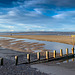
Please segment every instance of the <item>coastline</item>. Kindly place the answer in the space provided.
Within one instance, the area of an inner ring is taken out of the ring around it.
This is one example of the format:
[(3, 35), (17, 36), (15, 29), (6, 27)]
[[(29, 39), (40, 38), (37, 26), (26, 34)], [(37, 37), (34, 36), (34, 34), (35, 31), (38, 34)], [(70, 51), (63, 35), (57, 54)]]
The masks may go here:
[[(73, 42), (72, 40), (73, 40), (71, 36), (61, 35), (11, 35), (13, 36), (9, 35), (0, 35), (0, 37), (9, 37), (21, 39), (31, 39), (44, 41), (57, 42), (61, 43), (70, 44), (71, 44), (72, 46)], [(74, 41), (75, 43), (75, 40)]]
[[(41, 71), (36, 71), (36, 69), (31, 67), (30, 64), (21, 64), (19, 63), (24, 63), (26, 60), (25, 61), (27, 52), (24, 53), (24, 52), (15, 51), (13, 50), (0, 47), (0, 59), (2, 56), (3, 60), (3, 66), (0, 65), (0, 75), (48, 75), (48, 74), (40, 72)], [(19, 61), (17, 62), (21, 65), (17, 65), (16, 67), (15, 63), (15, 59), (13, 58), (17, 55), (19, 57)]]
[[(27, 47), (21, 47), (26, 45), (29, 49), (31, 45), (32, 46), (34, 46), (32, 47), (37, 46), (35, 45), (36, 43), (37, 45), (38, 46), (43, 45), (45, 44), (39, 44), (34, 42), (34, 43), (27, 42), (23, 42), (23, 40), (20, 40), (12, 41), (16, 38), (21, 39), (29, 39), (30, 36), (30, 40), (31, 39), (33, 39), (38, 40), (36, 39), (40, 40), (44, 40), (46, 41), (50, 40), (49, 41), (51, 40), (53, 42), (61, 42), (61, 43), (63, 42), (71, 44), (72, 43), (72, 39), (71, 36), (40, 36), (41, 37), (37, 36), (35, 37), (31, 35), (29, 36), (1, 36), (2, 37), (10, 37), (15, 38), (13, 39), (6, 39), (0, 40), (0, 44), (3, 44), (0, 46), (5, 47), (5, 51), (7, 47), (8, 48), (10, 49), (7, 49), (7, 52), (9, 53), (3, 53), (6, 54), (6, 58), (8, 55), (8, 57), (10, 60), (5, 59), (3, 60), (6, 60), (5, 64), (9, 63), (9, 60), (10, 62), (11, 63), (2, 67), (0, 67), (1, 72), (0, 70), (1, 75), (2, 75), (2, 71), (3, 73), (3, 74), (7, 75), (9, 74), (13, 75), (14, 74), (19, 75), (17, 74), (22, 75), (26, 75), (24, 74), (32, 75), (30, 74), (35, 75), (35, 74), (37, 75), (41, 75), (39, 74), (44, 75), (48, 75), (46, 74), (51, 75), (55, 75), (53, 74), (58, 75), (60, 75), (62, 70), (62, 75), (64, 71), (64, 75), (71, 75), (69, 74), (74, 75), (75, 71), (75, 66), (72, 65), (75, 65), (75, 63), (73, 62), (63, 63), (57, 64), (55, 63), (59, 63), (59, 61), (55, 61), (47, 63), (37, 64), (32, 64), (34, 65), (30, 64), (28, 65), (24, 64), (16, 66), (12, 64), (16, 63), (13, 61), (10, 61), (11, 60), (12, 57), (14, 61), (14, 54), (13, 52), (16, 52), (15, 55), (21, 56), (19, 58), (20, 61), (18, 62), (24, 62), (26, 58), (26, 55), (24, 55), (28, 53), (26, 52), (31, 53), (31, 52), (32, 51), (28, 49), (27, 52), (23, 49)], [(32, 60), (36, 58), (33, 56), (35, 55), (31, 54), (32, 58)], [(2, 52), (6, 52), (4, 51), (2, 50)], [(46, 40), (47, 38), (48, 37), (48, 40)], [(59, 69), (59, 71), (56, 70)], [(14, 44), (17, 43), (16, 45)], [(12, 52), (11, 51), (12, 48)], [(19, 51), (19, 55), (18, 54)], [(54, 71), (51, 71), (52, 70)]]

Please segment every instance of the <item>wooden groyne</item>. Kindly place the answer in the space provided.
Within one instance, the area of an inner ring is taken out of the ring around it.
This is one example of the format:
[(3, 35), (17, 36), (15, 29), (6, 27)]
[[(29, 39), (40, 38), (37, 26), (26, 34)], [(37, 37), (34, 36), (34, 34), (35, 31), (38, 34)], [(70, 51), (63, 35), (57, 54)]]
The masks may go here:
[[(54, 55), (50, 56), (50, 52), (48, 51), (45, 52), (45, 58), (41, 58), (41, 56), (40, 52), (37, 52), (36, 57), (37, 55), (37, 58), (33, 60), (31, 60), (31, 54), (27, 54), (27, 61), (22, 63), (17, 62), (21, 60), (17, 59), (19, 58), (19, 56), (15, 56), (15, 65), (25, 64), (29, 64), (42, 63), (53, 61), (62, 60), (67, 60), (71, 58), (74, 58), (74, 54), (75, 56), (74, 52), (74, 48), (72, 48), (72, 53), (69, 53), (68, 48), (66, 48), (66, 54), (63, 55), (63, 51), (64, 50), (60, 49), (60, 53), (58, 57), (55, 49), (53, 52), (53, 54)], [(0, 60), (1, 65), (5, 65), (2, 63), (4, 63), (3, 58), (0, 58), (1, 62)], [(74, 61), (74, 60), (73, 59), (73, 61)]]
[[(46, 56), (45, 54), (46, 57), (42, 59), (40, 57), (40, 52), (37, 52), (37, 59), (33, 60), (35, 61), (30, 60), (31, 58), (30, 54), (27, 54), (27, 60), (29, 61), (22, 63), (18, 63), (21, 64), (30, 64), (34, 63), (32, 64), (39, 63), (43, 63), (52, 61), (61, 60), (66, 60), (72, 58), (74, 58), (74, 54), (75, 56), (74, 52), (74, 48), (72, 48), (72, 53), (69, 53), (68, 48), (66, 50), (66, 54), (63, 55), (63, 51), (64, 50), (60, 49), (60, 56), (56, 56), (56, 50), (54, 50), (53, 55), (52, 57), (49, 57), (49, 51), (46, 51)], [(18, 64), (17, 60), (15, 59), (17, 64)]]

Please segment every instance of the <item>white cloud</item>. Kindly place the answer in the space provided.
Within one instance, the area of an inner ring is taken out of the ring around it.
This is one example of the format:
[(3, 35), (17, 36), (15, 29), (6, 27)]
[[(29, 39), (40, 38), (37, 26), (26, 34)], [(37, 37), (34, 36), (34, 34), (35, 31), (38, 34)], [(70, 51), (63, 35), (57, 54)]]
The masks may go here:
[(32, 25), (32, 26), (29, 27), (36, 28), (46, 28), (43, 26)]
[(15, 30), (9, 30), (13, 32)]
[[(43, 7), (43, 8), (54, 8), (55, 9), (55, 7), (57, 8), (60, 8), (60, 7), (71, 8), (73, 7), (74, 8), (75, 7), (75, 1), (74, 0), (62, 0), (60, 1), (60, 0), (27, 0), (24, 2), (25, 7)], [(48, 7), (47, 5), (49, 5)], [(42, 4), (45, 4), (45, 5)], [(54, 6), (56, 6), (54, 7)], [(46, 6), (45, 5), (46, 5)]]
[(36, 13), (41, 14), (43, 13), (37, 8), (36, 8), (34, 9)]
[(42, 2), (39, 0), (32, 0), (28, 1), (25, 1), (25, 7), (32, 6), (37, 5), (35, 4)]
[(8, 14), (10, 16), (16, 16), (16, 13), (13, 11), (9, 11)]
[(0, 32), (11, 32), (12, 31), (13, 32), (15, 30), (10, 30), (4, 29), (0, 29)]
[(54, 29), (50, 29), (47, 31), (56, 31)]
[(69, 18), (75, 18), (75, 11), (61, 11), (63, 12), (58, 12), (58, 14), (51, 17), (58, 19), (62, 19)]
[(65, 15), (63, 14), (60, 14), (52, 16), (53, 18), (58, 19), (64, 19)]
[(9, 29), (10, 27), (11, 29), (14, 28), (14, 26), (6, 25), (0, 24), (0, 27), (7, 28)]
[[(72, 24), (75, 24), (75, 11), (68, 11), (70, 10), (64, 11), (65, 10), (61, 11), (62, 10), (58, 11), (54, 11), (58, 9), (56, 7), (55, 9), (51, 7), (52, 8), (48, 7), (48, 9), (44, 8), (46, 7), (45, 5), (43, 6), (40, 4), (48, 4), (48, 0), (42, 0), (44, 1), (38, 0), (26, 0), (25, 3), (26, 4), (22, 4), (19, 6), (12, 8), (3, 9), (3, 11), (7, 11), (6, 14), (1, 14), (0, 17), (0, 27), (6, 28), (7, 29), (16, 30), (16, 29), (21, 31), (22, 29), (22, 31), (25, 30), (23, 31), (28, 30), (37, 30), (41, 31), (39, 30), (44, 31), (46, 30), (51, 31), (55, 31), (56, 29), (65, 30), (63, 29), (67, 27), (65, 26), (70, 27), (70, 25), (74, 26), (71, 28), (75, 28), (75, 26)], [(50, 13), (49, 9), (53, 11)], [(53, 0), (49, 0), (53, 2), (55, 1)], [(55, 0), (58, 1), (60, 0)], [(27, 6), (29, 7), (24, 7)], [(56, 13), (57, 15), (54, 14)], [(68, 27), (67, 30), (69, 29)], [(60, 3), (59, 1), (58, 3)], [(33, 6), (35, 7), (32, 7)], [(64, 24), (66, 25), (63, 25)]]
[(27, 16), (38, 17), (42, 14), (41, 13), (39, 10), (35, 10), (34, 8), (34, 11), (31, 11), (27, 13), (24, 14)]
[(16, 25), (22, 26), (26, 25), (24, 24), (20, 23)]

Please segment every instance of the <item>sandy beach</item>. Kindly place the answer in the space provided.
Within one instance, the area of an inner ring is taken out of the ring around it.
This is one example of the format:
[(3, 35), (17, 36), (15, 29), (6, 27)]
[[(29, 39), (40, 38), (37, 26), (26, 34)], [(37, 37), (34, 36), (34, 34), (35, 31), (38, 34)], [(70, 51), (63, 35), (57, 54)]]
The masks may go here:
[[(11, 35), (13, 36), (9, 35), (0, 35), (0, 36), (7, 37), (18, 38), (23, 39), (21, 38), (26, 39), (31, 39), (40, 40), (47, 41), (58, 42), (68, 44), (73, 44), (73, 38), (71, 36), (61, 35)], [(75, 39), (74, 37), (74, 41), (75, 43)]]
[(75, 75), (75, 0), (0, 0), (0, 75)]
[[(62, 36), (50, 35), (44, 36), (46, 35), (40, 36), (42, 35), (37, 36), (39, 35), (25, 35), (21, 36), (15, 35), (17, 36), (0, 36), (3, 37), (13, 37), (10, 39), (6, 39), (4, 38), (0, 39), (0, 57), (3, 57), (4, 59), (4, 66), (0, 66), (0, 74), (3, 75), (74, 75), (75, 71), (75, 61), (73, 62), (64, 63), (59, 61), (47, 62), (48, 63), (34, 64), (23, 64), (15, 66), (15, 61), (14, 57), (15, 55), (19, 56), (19, 63), (21, 63), (27, 61), (26, 56), (27, 53), (30, 53), (31, 55), (31, 60), (37, 59), (36, 58), (36, 54), (35, 50), (40, 50), (41, 52), (42, 59), (43, 58), (45, 58), (45, 52), (46, 50), (42, 47), (46, 44), (42, 43), (34, 42), (34, 43), (23, 41), (25, 40), (15, 40), (18, 39), (29, 39), (42, 40), (46, 41), (59, 42), (68, 44), (72, 44), (72, 37), (70, 36)], [(53, 56), (53, 53), (50, 52), (50, 56)], [(59, 52), (57, 55), (59, 56)]]

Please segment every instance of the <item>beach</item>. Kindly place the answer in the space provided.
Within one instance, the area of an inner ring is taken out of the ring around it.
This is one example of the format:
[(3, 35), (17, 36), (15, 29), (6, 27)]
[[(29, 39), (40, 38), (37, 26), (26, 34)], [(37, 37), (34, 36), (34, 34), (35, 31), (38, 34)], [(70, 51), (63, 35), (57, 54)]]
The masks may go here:
[[(70, 36), (62, 35), (11, 35), (13, 36), (9, 35), (0, 35), (0, 36), (5, 37), (20, 38), (21, 39), (30, 39), (41, 40), (45, 41), (58, 42), (68, 44), (73, 44), (73, 38), (72, 38), (70, 34)], [(75, 40), (74, 41), (75, 43)]]
[(75, 75), (75, 0), (0, 0), (0, 75)]
[[(44, 57), (45, 59), (45, 53), (47, 50), (48, 49), (44, 49), (44, 45), (46, 44), (42, 43), (35, 42), (33, 41), (34, 40), (40, 40), (45, 41), (58, 42), (67, 44), (71, 44), (71, 45), (73, 44), (72, 39), (72, 37), (70, 36), (65, 36), (49, 35), (17, 35), (13, 36), (15, 35), (9, 36), (4, 35), (0, 37), (3, 37), (0, 40), (0, 57), (4, 58), (4, 65), (2, 66), (0, 66), (0, 71), (1, 75), (74, 75), (75, 71), (75, 61), (72, 62), (71, 60), (71, 62), (63, 63), (63, 60), (62, 62), (60, 61), (54, 61), (45, 63), (33, 64), (20, 64), (26, 62), (27, 60), (26, 56), (29, 52), (31, 55), (31, 60), (35, 60), (36, 58), (36, 53), (39, 51), (43, 59)], [(15, 61), (14, 57), (17, 55), (19, 58), (19, 63), (20, 65), (15, 66)], [(32, 39), (33, 42), (25, 41), (24, 39)], [(51, 53), (51, 49), (47, 51), (50, 51), (50, 56), (53, 56), (53, 53)], [(59, 56), (59, 53), (56, 54)]]
[[(75, 61), (73, 62), (64, 63), (60, 61), (56, 61), (44, 63), (34, 64), (22, 64), (20, 63), (27, 61), (25, 60), (26, 58), (26, 53), (27, 55), (26, 51), (24, 54), (24, 52), (20, 52), (9, 49), (4, 48), (0, 47), (0, 57), (3, 57), (4, 58), (4, 62), (3, 66), (0, 66), (0, 74), (3, 75), (74, 75), (75, 71), (75, 67), (74, 64), (75, 66)], [(14, 58), (16, 54), (19, 58), (19, 65), (16, 66), (15, 63), (15, 59)]]
[[(26, 55), (27, 53), (16, 51), (13, 50), (0, 47), (0, 59), (2, 56), (3, 60), (3, 66), (0, 65), (0, 75), (48, 75), (45, 73), (41, 73), (43, 72), (38, 71), (34, 68), (32, 68), (30, 64), (20, 64), (26, 61), (25, 58), (26, 60)], [(16, 66), (15, 63), (15, 58), (16, 54), (19, 58), (19, 63), (18, 61), (19, 65)]]
[(53, 62), (44, 63), (40, 64), (37, 64), (31, 65), (31, 67), (36, 68), (40, 71), (48, 74), (49, 75), (74, 75), (75, 73), (75, 62), (71, 62), (65, 63), (57, 61), (53, 61)]

